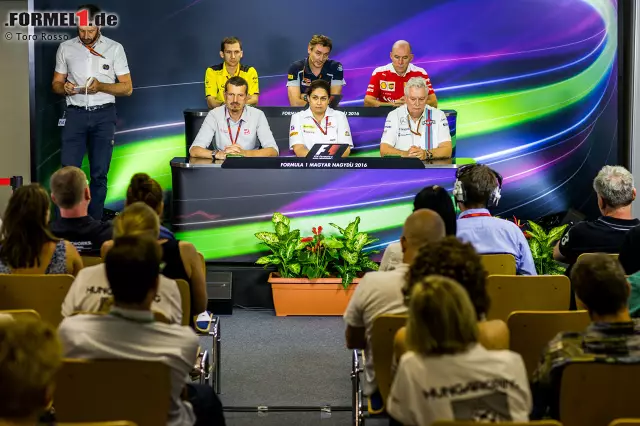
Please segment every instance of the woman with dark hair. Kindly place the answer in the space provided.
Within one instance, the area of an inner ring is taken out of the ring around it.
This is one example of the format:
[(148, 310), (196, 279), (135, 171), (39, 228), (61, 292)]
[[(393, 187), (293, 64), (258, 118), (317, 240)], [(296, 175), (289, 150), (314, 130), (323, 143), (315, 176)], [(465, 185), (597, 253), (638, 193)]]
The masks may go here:
[(331, 108), (329, 106), (331, 96), (329, 83), (320, 79), (312, 82), (306, 94), (309, 107), (291, 116), (291, 122), (289, 140), (290, 149), (294, 151), (297, 157), (305, 157), (315, 144), (345, 144), (349, 146), (343, 155), (344, 158), (349, 155), (353, 143), (350, 128), (345, 113)]
[[(194, 245), (188, 242), (176, 240), (169, 231), (161, 226), (160, 229), (159, 242), (162, 248), (162, 260), (165, 265), (162, 274), (171, 279), (182, 279), (190, 283), (192, 317), (206, 311), (208, 300), (206, 290), (206, 283), (203, 264)], [(142, 202), (152, 208), (158, 216), (162, 217), (164, 206), (162, 189), (158, 182), (145, 173), (137, 173), (132, 178), (128, 188), (125, 204), (129, 206), (136, 202)], [(113, 241), (108, 241), (103, 246), (102, 255), (103, 259), (106, 252), (113, 245)], [(137, 228), (148, 229), (148, 225), (141, 225)]]
[(50, 214), (49, 196), (42, 186), (38, 184), (30, 184), (19, 188), (15, 190), (9, 201), (0, 233), (0, 274), (71, 274), (75, 276), (83, 266), (80, 256), (75, 248), (70, 242), (56, 238), (49, 229), (48, 225)]
[[(457, 230), (456, 223), (456, 213), (452, 197), (446, 189), (437, 185), (433, 185), (422, 189), (414, 198), (414, 206), (413, 211), (424, 209), (429, 209), (438, 213), (445, 223), (445, 232), (447, 236), (455, 236)], [(402, 263), (403, 254), (400, 242), (395, 242), (388, 245), (383, 255), (379, 270), (382, 271), (395, 269), (398, 264)]]

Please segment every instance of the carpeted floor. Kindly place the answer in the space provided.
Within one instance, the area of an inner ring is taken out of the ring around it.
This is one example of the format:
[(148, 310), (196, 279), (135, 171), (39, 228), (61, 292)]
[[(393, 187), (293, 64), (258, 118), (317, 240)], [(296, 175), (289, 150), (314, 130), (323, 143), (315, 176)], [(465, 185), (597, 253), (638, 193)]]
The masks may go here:
[[(222, 393), (220, 397), (225, 407), (231, 411), (235, 407), (280, 406), (351, 406), (350, 351), (346, 349), (344, 341), (344, 324), (341, 317), (276, 317), (272, 311), (249, 311), (235, 308), (233, 315), (221, 317), (222, 379)], [(260, 425), (322, 425), (327, 426), (351, 424), (351, 412), (335, 412), (321, 418), (320, 409), (316, 412), (296, 413), (270, 412), (266, 416), (244, 412), (226, 412), (227, 424), (231, 426)], [(368, 421), (366, 425), (377, 426), (387, 423), (378, 421)], [(208, 345), (209, 341), (205, 339), (203, 345)]]

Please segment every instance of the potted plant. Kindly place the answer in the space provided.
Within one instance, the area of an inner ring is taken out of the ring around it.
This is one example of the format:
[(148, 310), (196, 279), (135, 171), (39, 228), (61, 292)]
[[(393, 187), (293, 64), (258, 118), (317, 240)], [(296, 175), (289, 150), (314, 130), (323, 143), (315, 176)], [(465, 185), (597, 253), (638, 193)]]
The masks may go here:
[(532, 221), (528, 221), (529, 229), (524, 232), (529, 244), (538, 275), (564, 275), (566, 267), (564, 267), (553, 258), (553, 253), (556, 242), (561, 238), (567, 226), (566, 224), (561, 226), (555, 227), (547, 232), (539, 225)]
[(366, 233), (357, 231), (360, 221), (359, 216), (344, 229), (335, 224), (329, 224), (339, 231), (339, 235), (325, 235), (322, 226), (312, 227), (312, 236), (302, 237), (299, 229), (290, 230), (290, 219), (280, 213), (275, 213), (272, 217), (273, 232), (259, 232), (254, 235), (268, 247), (271, 253), (257, 260), (257, 264), (276, 267), (279, 272), (270, 274), (268, 282), (271, 284), (275, 308), (277, 316), (296, 315), (342, 315), (359, 280), (358, 276), (362, 275), (366, 270), (377, 270), (379, 266), (368, 257), (378, 251), (366, 251), (364, 247), (378, 240), (372, 238)]

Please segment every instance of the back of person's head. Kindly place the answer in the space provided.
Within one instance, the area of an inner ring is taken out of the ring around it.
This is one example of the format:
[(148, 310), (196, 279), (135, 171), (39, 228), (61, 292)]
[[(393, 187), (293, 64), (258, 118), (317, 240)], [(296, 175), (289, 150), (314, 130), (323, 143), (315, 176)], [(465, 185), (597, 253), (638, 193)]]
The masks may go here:
[(125, 236), (114, 239), (114, 244), (105, 257), (105, 267), (107, 276), (116, 306), (120, 303), (133, 304), (140, 304), (147, 300), (151, 291), (156, 291), (160, 272), (161, 254), (161, 249), (156, 239), (149, 236)]
[(440, 215), (444, 222), (446, 235), (456, 235), (457, 229), (456, 213), (454, 204), (450, 194), (445, 188), (436, 185), (423, 188), (415, 197), (414, 202), (414, 211), (421, 209), (429, 209), (434, 211)]
[(486, 280), (487, 274), (481, 262), (481, 258), (470, 243), (465, 243), (452, 236), (448, 236), (441, 240), (427, 243), (420, 249), (409, 269), (405, 286), (403, 290), (405, 296), (411, 294), (413, 284), (430, 275), (438, 275), (453, 279), (465, 288), (471, 300), (479, 320), (485, 316), (490, 306), (490, 300), (486, 288)]
[(87, 179), (85, 173), (79, 168), (72, 166), (67, 166), (60, 169), (53, 174), (50, 179), (50, 186), (52, 199), (55, 204), (62, 209), (71, 209), (84, 201), (89, 202)]
[(148, 236), (155, 239), (159, 239), (159, 217), (153, 209), (143, 202), (134, 202), (126, 207), (113, 221), (113, 237), (115, 239), (127, 236)]
[(463, 287), (452, 279), (436, 275), (431, 275), (413, 283), (409, 303), (409, 315), (407, 323), (407, 345), (408, 349), (423, 355), (435, 355), (454, 354), (464, 352), (473, 344), (478, 341), (478, 330), (475, 311), (467, 293)]
[(54, 328), (43, 321), (25, 320), (2, 320), (0, 326), (0, 419), (18, 424), (31, 420), (35, 423), (36, 418), (47, 408), (53, 396), (53, 384), (55, 375), (61, 365), (62, 357), (62, 349)]
[(445, 237), (445, 224), (439, 214), (432, 210), (428, 209), (419, 209), (411, 214), (406, 220), (403, 228), (403, 232), (401, 240), (403, 251), (412, 250), (416, 251), (425, 244), (431, 241), (436, 241)]
[(486, 165), (476, 164), (460, 171), (458, 180), (462, 186), (465, 196), (464, 205), (474, 207), (487, 207), (490, 199), (495, 192), (499, 185), (498, 180), (494, 171)]
[(53, 236), (48, 227), (49, 213), (49, 196), (45, 189), (39, 184), (30, 184), (16, 189), (10, 198), (4, 214), (1, 232), (0, 245), (0, 258), (12, 268), (25, 268), (39, 265), (39, 256), (44, 245), (48, 242), (55, 242), (59, 240)]
[(635, 198), (635, 192), (633, 175), (625, 168), (621, 166), (604, 166), (598, 173), (593, 182), (593, 187), (595, 191), (601, 199), (605, 206), (614, 209), (627, 206), (631, 204)]
[(576, 296), (589, 312), (601, 316), (617, 314), (626, 309), (630, 290), (624, 271), (618, 260), (609, 255), (602, 253), (597, 253), (579, 259), (574, 265), (571, 272), (571, 280)]
[(125, 205), (128, 205), (137, 202), (142, 202), (150, 206), (158, 215), (162, 214), (163, 204), (163, 192), (161, 187), (158, 182), (145, 173), (138, 173), (132, 176), (127, 192)]

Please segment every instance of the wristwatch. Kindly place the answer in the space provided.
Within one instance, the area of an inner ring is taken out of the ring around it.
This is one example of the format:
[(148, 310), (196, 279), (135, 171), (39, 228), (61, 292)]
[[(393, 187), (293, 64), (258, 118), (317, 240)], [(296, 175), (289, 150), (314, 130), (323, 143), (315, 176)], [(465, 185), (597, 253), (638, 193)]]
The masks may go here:
[(220, 151), (216, 149), (215, 148), (212, 152), (212, 160), (215, 160), (216, 158), (216, 154)]
[(303, 100), (308, 103), (308, 95), (306, 94), (303, 95)]

